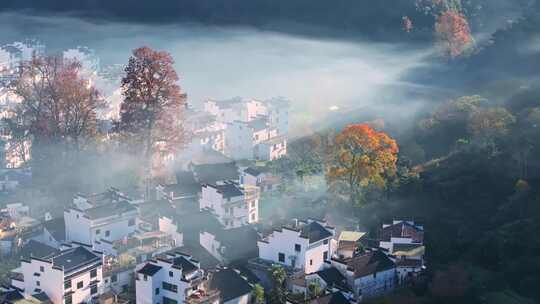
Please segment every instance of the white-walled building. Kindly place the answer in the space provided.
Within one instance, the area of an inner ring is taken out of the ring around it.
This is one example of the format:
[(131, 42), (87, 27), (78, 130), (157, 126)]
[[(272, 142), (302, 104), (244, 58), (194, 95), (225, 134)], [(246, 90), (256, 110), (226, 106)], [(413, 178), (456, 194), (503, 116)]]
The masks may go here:
[(137, 266), (135, 273), (136, 273), (136, 304), (153, 304), (157, 303), (170, 304), (177, 304), (188, 303), (189, 297), (205, 291), (203, 285), (206, 279), (205, 273), (200, 267), (200, 263), (190, 256), (179, 253), (172, 253), (165, 257), (147, 261)]
[(423, 243), (424, 235), (424, 227), (412, 221), (395, 220), (390, 224), (383, 224), (380, 233), (379, 247), (384, 249), (392, 260), (396, 262), (399, 282), (404, 283), (423, 270), (424, 266), (424, 258), (425, 248)]
[(331, 259), (331, 266), (337, 269), (340, 273), (346, 277), (349, 285), (352, 289), (358, 299), (362, 299), (369, 298), (385, 294), (391, 292), (395, 287), (397, 278), (396, 275), (396, 266), (394, 262), (387, 257), (385, 253), (379, 250), (369, 251), (362, 254), (357, 255), (351, 258), (340, 259), (336, 258)]
[(137, 221), (138, 213), (136, 208), (128, 202), (124, 201), (120, 201), (103, 205), (93, 206), (91, 208), (81, 209), (74, 206), (67, 208), (64, 212), (64, 216), (66, 231), (66, 240), (79, 242), (89, 244), (93, 244), (97, 241), (104, 240), (110, 242), (122, 239), (135, 233), (137, 228)]
[(202, 194), (200, 200), (200, 210), (210, 210), (224, 226), (226, 228), (235, 228), (258, 222), (259, 218), (258, 210), (259, 198), (259, 189), (256, 187), (246, 186), (242, 186), (235, 182), (228, 181), (221, 183), (203, 185), (202, 190)]
[(259, 258), (292, 267), (292, 268), (301, 269), (306, 273), (312, 273), (323, 269), (325, 262), (329, 260), (333, 254), (333, 244), (332, 239), (335, 234), (335, 228), (327, 226), (325, 222), (313, 220), (309, 220), (306, 222), (299, 221), (291, 226), (285, 226), (278, 230), (274, 230), (270, 235), (258, 242), (259, 252)]
[(14, 271), (17, 275), (12, 280), (12, 285), (20, 290), (26, 296), (30, 296), (41, 293), (45, 293), (53, 304), (67, 304), (88, 303), (93, 299), (97, 298), (102, 292), (102, 271), (103, 257), (101, 253), (92, 250), (90, 246), (74, 243), (63, 250), (52, 255), (39, 258), (33, 257), (21, 260), (21, 267)]
[[(289, 102), (283, 99), (272, 99), (264, 101), (249, 99), (236, 98), (222, 101), (210, 100), (206, 101), (204, 105), (204, 111), (214, 117), (214, 119), (200, 119), (207, 122), (208, 127), (206, 129), (198, 126), (199, 130), (205, 130), (215, 137), (213, 132), (220, 131), (217, 138), (205, 136), (202, 144), (210, 143), (214, 150), (222, 152), (227, 156), (237, 160), (244, 159), (274, 160), (286, 155), (286, 137), (288, 130), (288, 114)], [(201, 146), (201, 142), (196, 142), (197, 146)], [(211, 125), (214, 129), (208, 129)], [(218, 136), (223, 134), (223, 138)]]

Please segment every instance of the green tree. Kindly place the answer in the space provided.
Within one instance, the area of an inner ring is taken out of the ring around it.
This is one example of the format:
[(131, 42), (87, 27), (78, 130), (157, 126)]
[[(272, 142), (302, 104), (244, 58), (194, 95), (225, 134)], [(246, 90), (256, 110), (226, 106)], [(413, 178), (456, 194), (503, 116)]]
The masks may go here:
[(252, 293), (253, 299), (253, 303), (256, 304), (264, 304), (265, 302), (265, 298), (264, 289), (260, 284), (256, 284), (253, 289)]
[(271, 276), (273, 287), (270, 293), (270, 304), (281, 304), (286, 303), (286, 291), (285, 284), (287, 276), (286, 272), (285, 272), (284, 268), (279, 265), (273, 265), (271, 269)]

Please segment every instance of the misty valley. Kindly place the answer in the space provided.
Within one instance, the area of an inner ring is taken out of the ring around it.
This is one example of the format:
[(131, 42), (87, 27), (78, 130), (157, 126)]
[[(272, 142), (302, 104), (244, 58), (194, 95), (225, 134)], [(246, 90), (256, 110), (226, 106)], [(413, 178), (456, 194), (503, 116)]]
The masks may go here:
[(0, 4), (0, 304), (79, 304), (83, 303), (188, 304), (227, 304), (538, 303), (540, 275), (540, 58), (540, 2), (536, 0), (369, 0), (209, 1), (186, 0), (130, 1), (7, 0)]

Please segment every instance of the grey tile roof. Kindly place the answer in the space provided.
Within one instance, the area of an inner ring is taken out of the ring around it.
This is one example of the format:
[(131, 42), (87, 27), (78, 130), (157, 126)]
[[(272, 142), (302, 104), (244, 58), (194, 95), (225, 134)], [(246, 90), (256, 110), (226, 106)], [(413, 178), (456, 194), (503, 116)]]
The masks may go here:
[(65, 250), (51, 257), (53, 261), (53, 266), (63, 267), (65, 272), (69, 272), (89, 263), (101, 261), (101, 257), (97, 254), (82, 246)]
[(122, 214), (127, 212), (136, 211), (136, 207), (125, 201), (118, 202), (104, 205), (102, 205), (87, 209), (83, 212), (91, 219), (96, 219), (113, 216)]
[(210, 289), (216, 289), (220, 291), (221, 299), (222, 303), (232, 300), (247, 294), (251, 293), (252, 289), (251, 285), (239, 274), (233, 269), (228, 268), (226, 269), (219, 269), (214, 272), (211, 277), (210, 282)]
[(218, 192), (222, 194), (224, 198), (230, 198), (234, 197), (243, 196), (244, 194), (242, 190), (239, 185), (231, 183), (225, 183), (227, 184), (219, 185), (211, 185), (211, 187), (216, 188)]
[(60, 217), (47, 221), (43, 223), (44, 228), (51, 234), (56, 241), (61, 242), (65, 240), (66, 239), (66, 235), (65, 222), (63, 217)]
[(305, 225), (301, 228), (301, 236), (309, 238), (309, 243), (314, 243), (327, 238), (331, 237), (332, 235), (327, 229), (317, 222), (315, 221)]
[(183, 256), (180, 256), (173, 259), (173, 265), (179, 266), (183, 269), (182, 270), (183, 275), (189, 274), (199, 269), (197, 266)]
[(142, 274), (144, 275), (151, 276), (152, 276), (162, 269), (162, 267), (151, 263), (148, 263), (146, 264), (137, 272)]
[(40, 242), (33, 240), (31, 240), (21, 248), (20, 255), (23, 258), (27, 259), (31, 257), (42, 258), (46, 258), (44, 257), (50, 256), (59, 252), (56, 248), (52, 247)]
[(321, 279), (325, 281), (328, 286), (332, 286), (338, 288), (342, 290), (350, 291), (350, 287), (348, 285), (347, 280), (337, 269), (332, 267), (333, 268), (328, 268), (318, 272), (317, 271), (317, 275), (322, 278)]
[(201, 184), (208, 183), (214, 183), (218, 181), (233, 180), (239, 180), (239, 172), (236, 163), (232, 162), (230, 163), (209, 164), (193, 165), (193, 171), (195, 175), (195, 179)]

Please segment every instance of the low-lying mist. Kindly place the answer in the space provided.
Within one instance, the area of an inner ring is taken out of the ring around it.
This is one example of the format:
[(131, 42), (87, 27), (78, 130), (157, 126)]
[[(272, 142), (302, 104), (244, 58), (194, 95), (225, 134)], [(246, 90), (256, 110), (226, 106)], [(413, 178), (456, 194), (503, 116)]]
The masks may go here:
[[(401, 45), (365, 42), (353, 42), (307, 38), (245, 28), (220, 28), (194, 24), (176, 25), (144, 25), (131, 23), (93, 22), (62, 16), (39, 17), (5, 13), (0, 16), (0, 41), (7, 43), (25, 38), (36, 38), (46, 45), (48, 52), (56, 52), (79, 46), (85, 46), (94, 49), (101, 62), (101, 67), (111, 64), (125, 64), (132, 49), (144, 45), (170, 52), (175, 59), (182, 86), (191, 104), (198, 105), (207, 98), (223, 99), (238, 96), (263, 99), (278, 96), (286, 97), (292, 101), (290, 125), (293, 135), (299, 135), (323, 117), (327, 117), (330, 108), (350, 111), (376, 105), (381, 117), (387, 114), (405, 116), (413, 114), (425, 101), (415, 94), (420, 86), (424, 92), (431, 89), (415, 83), (408, 82), (405, 76), (424, 64), (433, 53), (430, 49), (420, 49), (412, 45)], [(118, 103), (121, 96), (117, 93), (109, 98), (112, 103)]]

